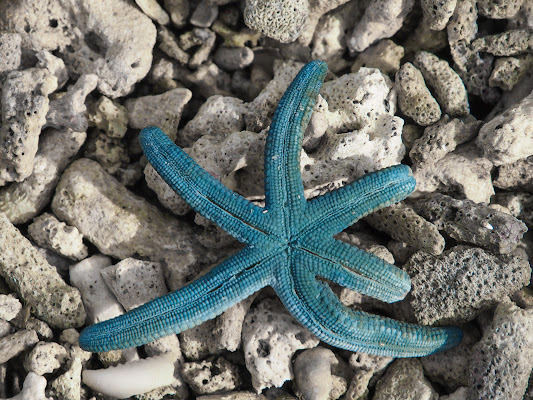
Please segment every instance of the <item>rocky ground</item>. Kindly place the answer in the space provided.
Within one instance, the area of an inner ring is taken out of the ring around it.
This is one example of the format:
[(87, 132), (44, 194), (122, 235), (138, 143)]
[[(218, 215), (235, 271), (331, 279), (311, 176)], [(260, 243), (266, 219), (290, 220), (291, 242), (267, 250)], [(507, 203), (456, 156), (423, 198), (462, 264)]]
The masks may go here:
[[(533, 7), (531, 0), (388, 0), (136, 0), (0, 0), (0, 399), (86, 399), (130, 396), (133, 386), (143, 399), (333, 399), (533, 399), (533, 387), (527, 388), (533, 365), (533, 289), (529, 287), (531, 274), (533, 212)], [(189, 208), (146, 163), (136, 137), (146, 125), (158, 125), (208, 171), (232, 189), (259, 203), (263, 195), (263, 147), (272, 114), (284, 90), (304, 63), (313, 59), (326, 60), (330, 69), (304, 139), (302, 174), (308, 199), (341, 186), (370, 171), (400, 163), (411, 165), (418, 185), (410, 199), (367, 217), (337, 237), (374, 253), (404, 269), (412, 277), (412, 291), (403, 302), (388, 305), (339, 287), (333, 288), (346, 306), (425, 325), (459, 325), (465, 330), (464, 342), (450, 351), (416, 359), (394, 359), (336, 349), (320, 342), (294, 320), (268, 288), (198, 327), (137, 348), (92, 355), (78, 347), (78, 333), (85, 326), (119, 315), (153, 298), (179, 288), (236, 251), (240, 244)], [(84, 372), (119, 364), (97, 374)]]

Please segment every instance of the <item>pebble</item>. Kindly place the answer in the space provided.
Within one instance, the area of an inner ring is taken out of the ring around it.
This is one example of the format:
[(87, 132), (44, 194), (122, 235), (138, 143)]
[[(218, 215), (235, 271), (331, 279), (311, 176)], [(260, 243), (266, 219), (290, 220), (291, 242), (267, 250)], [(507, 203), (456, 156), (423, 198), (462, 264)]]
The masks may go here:
[(104, 131), (107, 136), (111, 138), (123, 138), (126, 133), (128, 121), (127, 109), (122, 105), (117, 102), (112, 100), (105, 96), (101, 96), (93, 105), (89, 107), (88, 119), (90, 124), (95, 126), (99, 129)]
[(359, 54), (356, 59), (351, 68), (351, 72), (357, 72), (362, 67), (379, 69), (381, 73), (389, 75), (395, 74), (400, 68), (400, 64), (401, 60), (404, 56), (405, 52), (403, 47), (395, 43), (389, 39), (384, 39), (369, 47)]
[(68, 356), (67, 350), (59, 344), (54, 342), (46, 343), (48, 342), (38, 342), (32, 350), (26, 355), (24, 362), (24, 367), (26, 371), (34, 373), (38, 375), (42, 375), (51, 373), (58, 369), (64, 363)]
[(502, 165), (498, 168), (497, 177), (493, 182), (494, 186), (504, 190), (533, 191), (533, 158), (532, 156), (522, 159), (510, 164), (506, 164)]
[(9, 72), (16, 70), (20, 67), (21, 61), (21, 37), (18, 33), (14, 32), (4, 32), (6, 31), (0, 33), (0, 54), (2, 54), (2, 58), (0, 62), (0, 78), (3, 78)]
[(424, 0), (420, 3), (422, 10), (424, 18), (424, 22), (430, 29), (440, 31), (446, 28), (447, 23), (452, 16), (457, 3), (456, 0), (446, 1), (445, 2), (438, 0)]
[(254, 58), (254, 52), (248, 47), (233, 48), (227, 47), (219, 47), (215, 53), (213, 59), (216, 64), (224, 70), (229, 71), (233, 71), (240, 70), (247, 67), (253, 62)]
[(199, 395), (230, 391), (236, 388), (240, 385), (242, 379), (238, 368), (223, 357), (212, 358), (202, 361), (186, 362), (182, 365), (181, 370), (183, 378), (191, 387), (194, 392)]
[(206, 28), (210, 27), (217, 18), (219, 13), (219, 7), (210, 0), (200, 0), (192, 14), (189, 21), (193, 25), (202, 28)]
[(489, 85), (493, 87), (498, 87), (506, 91), (512, 90), (517, 84), (521, 82), (533, 65), (533, 55), (529, 54), (524, 54), (511, 57), (501, 57), (496, 59), (494, 68), (489, 78)]
[(38, 342), (38, 338), (36, 332), (32, 330), (22, 330), (6, 336), (0, 339), (0, 364), (5, 363), (11, 359), (15, 357), (24, 351), (30, 349)]
[(143, 12), (152, 19), (157, 22), (161, 25), (166, 25), (170, 23), (170, 18), (166, 11), (160, 6), (156, 0), (135, 0), (136, 3)]
[(17, 314), (22, 310), (22, 305), (18, 299), (11, 295), (0, 294), (0, 319), (7, 321), (10, 321), (17, 316)]

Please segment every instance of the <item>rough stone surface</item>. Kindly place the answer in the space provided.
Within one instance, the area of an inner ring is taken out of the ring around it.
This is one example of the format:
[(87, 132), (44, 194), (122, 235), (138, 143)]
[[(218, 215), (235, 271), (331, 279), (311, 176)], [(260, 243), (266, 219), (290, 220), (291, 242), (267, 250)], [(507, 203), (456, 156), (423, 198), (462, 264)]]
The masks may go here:
[(482, 15), (488, 18), (495, 19), (506, 19), (514, 17), (518, 12), (524, 0), (478, 0), (477, 3), (478, 12)]
[(50, 52), (46, 50), (41, 50), (34, 54), (37, 59), (37, 67), (47, 69), (52, 75), (56, 77), (58, 89), (62, 89), (65, 85), (69, 79), (68, 71), (63, 60), (61, 58), (57, 57)]
[(430, 29), (439, 31), (445, 29), (446, 26), (453, 13), (456, 6), (456, 0), (447, 1), (433, 0), (423, 0), (420, 2), (424, 17), (424, 22)]
[(24, 351), (29, 349), (38, 342), (38, 338), (36, 332), (32, 330), (22, 330), (6, 336), (0, 339), (0, 364), (8, 361)]
[(160, 127), (171, 139), (175, 139), (178, 126), (184, 106), (188, 103), (191, 98), (192, 94), (190, 90), (182, 88), (177, 88), (159, 95), (151, 96), (146, 96), (134, 99), (130, 99), (126, 101), (125, 105), (128, 111), (129, 122), (129, 126), (135, 129), (141, 129), (152, 125)]
[(299, 324), (277, 300), (267, 299), (260, 303), (247, 314), (243, 327), (243, 347), (247, 370), (252, 374), (252, 385), (258, 392), (264, 388), (274, 386), (281, 387), (285, 381), (293, 378), (291, 358), (298, 349), (313, 348), (318, 344), (318, 340), (308, 331)]
[(499, 193), (495, 195), (493, 203), (504, 206), (512, 215), (526, 223), (529, 227), (533, 226), (533, 197), (531, 194), (520, 192), (515, 193)]
[(508, 164), (533, 155), (533, 121), (530, 119), (533, 112), (533, 94), (531, 94), (502, 113), (496, 116), (482, 126), (476, 141), (476, 144), (483, 149), (485, 155), (496, 165)]
[(406, 243), (414, 248), (422, 250), (433, 255), (441, 254), (444, 249), (445, 241), (438, 231), (437, 227), (420, 216), (410, 207), (403, 203), (398, 203), (375, 212), (364, 218), (370, 225), (379, 230), (385, 232), (395, 239)]
[(498, 87), (506, 91), (510, 91), (514, 87), (524, 78), (525, 78), (528, 72), (533, 65), (533, 55), (528, 53), (528, 54), (519, 55), (514, 57), (501, 57), (495, 60), (494, 68), (489, 78), (489, 85), (492, 87)]
[[(26, 0), (15, 2), (3, 2), (0, 6), (0, 29), (14, 30), (21, 35), (23, 56), (29, 57), (31, 52), (42, 50), (56, 51), (64, 61), (71, 75), (78, 76), (88, 73), (93, 73), (99, 76), (98, 88), (101, 93), (113, 98), (125, 95), (132, 91), (134, 84), (143, 78), (148, 73), (152, 60), (152, 51), (156, 37), (156, 30), (149, 18), (127, 1), (121, 0), (110, 3), (104, 0), (87, 2), (79, 0)], [(31, 29), (27, 30), (27, 21), (31, 21)], [(124, 34), (123, 26), (127, 26), (128, 34)], [(71, 34), (65, 35), (65, 31)]]
[(531, 334), (533, 330), (533, 310), (522, 310), (512, 303), (502, 303), (497, 308), (491, 324), (485, 331), (482, 339), (474, 346), (471, 365), (468, 398), (520, 399), (524, 396), (533, 365), (533, 338)]
[(241, 379), (238, 368), (222, 357), (212, 358), (207, 360), (196, 362), (187, 362), (183, 364), (181, 370), (183, 378), (191, 387), (194, 392), (198, 394), (209, 394), (224, 391), (231, 391), (240, 385)]
[(159, 210), (145, 200), (132, 193), (103, 170), (98, 163), (85, 159), (80, 159), (70, 165), (61, 178), (52, 205), (55, 215), (75, 227), (103, 253), (121, 259), (132, 256), (147, 257), (153, 261), (165, 260), (170, 269), (173, 264), (180, 272), (179, 281), (189, 274), (187, 270), (196, 259), (195, 254), (203, 253), (195, 239), (194, 230), (186, 222), (177, 220)]
[[(494, 189), (492, 183), (491, 171), (493, 166), (492, 160), (482, 156), (481, 152), (468, 143), (458, 147), (454, 152), (449, 153), (436, 163), (422, 163), (413, 165), (413, 173), (417, 183), (415, 194), (427, 194), (436, 191), (443, 193), (448, 193), (458, 198), (466, 198), (475, 202), (480, 202), (489, 203), (491, 197), (494, 193)], [(465, 171), (470, 171), (466, 175)]]
[(214, 62), (222, 69), (227, 71), (231, 71), (240, 70), (247, 67), (253, 62), (254, 58), (254, 54), (252, 50), (248, 47), (235, 48), (225, 47), (219, 47), (214, 56)]
[(76, 346), (70, 352), (70, 358), (66, 372), (65, 372), (51, 382), (50, 389), (51, 394), (56, 398), (60, 398), (68, 400), (76, 400), (81, 399), (81, 383), (82, 361), (86, 361), (84, 351), (80, 348)]
[(105, 96), (101, 96), (97, 102), (90, 107), (88, 117), (89, 123), (104, 131), (109, 138), (121, 138), (126, 134), (128, 121), (127, 109), (123, 106)]
[(436, 122), (440, 119), (441, 115), (440, 107), (429, 91), (425, 84), (424, 79), (420, 71), (409, 62), (404, 64), (396, 74), (396, 81), (395, 85), (398, 92), (398, 101), (401, 111), (406, 115), (410, 117), (418, 124), (422, 126), (426, 126)]
[(67, 357), (67, 350), (59, 344), (54, 342), (46, 343), (48, 342), (39, 342), (25, 358), (24, 363), (24, 367), (26, 371), (34, 373), (38, 375), (42, 375), (51, 373), (60, 368)]
[(518, 30), (508, 31), (492, 35), (485, 36), (477, 39), (472, 42), (472, 50), (479, 52), (486, 52), (498, 56), (511, 56), (527, 52), (533, 50), (533, 34), (526, 29), (516, 29)]
[(517, 190), (533, 192), (533, 155), (525, 159), (521, 159), (513, 163), (501, 165), (498, 169), (497, 178), (493, 182), (494, 186), (506, 190)]
[(369, 4), (362, 18), (356, 25), (350, 36), (346, 39), (348, 48), (351, 52), (361, 52), (380, 39), (392, 37), (401, 27), (407, 15), (411, 10), (414, 4), (414, 0), (372, 0)]
[(170, 18), (166, 11), (162, 8), (156, 0), (135, 0), (136, 3), (143, 12), (152, 19), (156, 21), (161, 25), (166, 25), (170, 23)]
[(411, 278), (412, 286), (410, 302), (418, 322), (423, 324), (444, 323), (451, 324), (472, 320), (477, 314), (494, 306), (504, 297), (513, 293), (529, 283), (531, 274), (531, 269), (528, 262), (520, 258), (507, 255), (496, 256), (488, 253), (478, 248), (471, 248), (464, 246), (457, 246), (436, 257), (420, 252), (414, 254), (404, 268)]
[(160, 26), (158, 29), (158, 33), (157, 36), (159, 44), (158, 45), (159, 49), (182, 65), (186, 65), (189, 61), (190, 57), (188, 53), (183, 50), (178, 44), (178, 40), (174, 33), (164, 26)]
[(0, 319), (8, 321), (13, 320), (22, 309), (22, 305), (18, 299), (11, 295), (0, 294)]
[(389, 39), (384, 39), (360, 53), (351, 68), (351, 72), (357, 72), (362, 67), (373, 68), (377, 68), (384, 74), (395, 74), (400, 68), (400, 61), (404, 56), (405, 52), (403, 47), (395, 43)]
[(139, 306), (150, 300), (168, 293), (163, 276), (163, 271), (160, 264), (152, 262), (137, 260), (133, 258), (127, 258), (114, 265), (106, 267), (101, 270), (101, 274), (107, 285), (115, 295), (119, 301), (126, 310), (130, 310)]
[(468, 141), (476, 136), (482, 123), (476, 120), (472, 117), (468, 117), (463, 120), (455, 118), (451, 119), (445, 114), (438, 122), (425, 128), (423, 135), (419, 138), (413, 141), (409, 156), (414, 163), (423, 163), (421, 162), (435, 163), (442, 159), (445, 155), (455, 150), (457, 146)]
[(440, 230), (444, 231), (453, 238), (461, 242), (473, 243), (488, 250), (504, 254), (512, 252), (519, 243), (527, 229), (526, 225), (512, 216), (494, 209), (484, 204), (477, 204), (469, 200), (458, 200), (442, 194), (437, 193), (427, 199), (416, 203), (416, 209), (420, 214), (431, 222)]
[(0, 211), (4, 213), (13, 224), (26, 223), (39, 214), (51, 199), (60, 175), (85, 141), (86, 136), (85, 132), (75, 132), (68, 129), (59, 130), (48, 129), (43, 132), (41, 136), (39, 149), (35, 157), (32, 174), (24, 182), (15, 183), (0, 189)]
[(34, 373), (30, 372), (24, 380), (22, 391), (17, 395), (8, 400), (24, 400), (28, 399), (35, 400), (51, 400), (52, 398), (47, 397), (45, 393), (47, 382), (45, 378)]
[(18, 33), (12, 32), (0, 32), (0, 54), (2, 54), (2, 58), (0, 62), (0, 79), (9, 72), (18, 69), (21, 63), (21, 37)]
[(46, 126), (50, 126), (56, 128), (68, 128), (77, 131), (83, 132), (87, 130), (88, 126), (88, 122), (85, 114), (87, 109), (85, 105), (85, 99), (89, 93), (93, 91), (97, 86), (98, 78), (96, 74), (84, 74), (78, 79), (76, 83), (70, 86), (65, 94), (58, 98), (50, 102), (49, 109), (46, 119)]
[(398, 359), (388, 368), (385, 376), (377, 382), (375, 394), (373, 400), (392, 400), (409, 399), (432, 400), (437, 400), (439, 396), (432, 387), (428, 380), (424, 376), (422, 366), (417, 359)]
[(88, 249), (83, 243), (83, 237), (75, 227), (68, 226), (64, 223), (59, 221), (56, 217), (48, 213), (44, 213), (33, 220), (33, 223), (28, 226), (28, 233), (37, 244), (41, 246), (55, 251), (65, 257), (76, 260), (80, 260), (88, 256)]
[(43, 68), (33, 68), (27, 70), (10, 72), (4, 80), (1, 96), (0, 155), (0, 187), (11, 181), (20, 182), (29, 176), (32, 172), (36, 152), (38, 148), (39, 136), (46, 121), (46, 117), (49, 107), (48, 95), (57, 88), (57, 80), (49, 71)]
[(34, 248), (29, 241), (21, 234), (19, 230), (10, 223), (5, 216), (0, 215), (0, 273), (13, 290), (17, 292), (26, 304), (31, 305), (36, 315), (52, 326), (60, 328), (79, 327), (84, 323), (86, 315), (78, 290), (67, 285), (58, 274)]
[(244, 11), (244, 20), (247, 26), (255, 30), (259, 31), (266, 36), (277, 40), (283, 43), (287, 43), (295, 41), (300, 34), (302, 28), (309, 15), (309, 5), (308, 0), (294, 0), (290, 1), (282, 0), (246, 0)]
[(421, 51), (416, 54), (414, 64), (421, 72), (427, 85), (431, 88), (443, 112), (453, 117), (463, 117), (469, 115), (469, 106), (466, 88), (458, 74), (451, 68), (447, 62), (430, 53)]

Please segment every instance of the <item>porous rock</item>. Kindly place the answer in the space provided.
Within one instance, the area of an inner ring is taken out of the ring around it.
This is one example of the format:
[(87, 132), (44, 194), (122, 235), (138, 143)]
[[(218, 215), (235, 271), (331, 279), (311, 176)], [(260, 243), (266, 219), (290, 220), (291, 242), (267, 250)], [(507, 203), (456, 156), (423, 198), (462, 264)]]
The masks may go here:
[(482, 148), (485, 155), (488, 158), (496, 165), (508, 164), (533, 155), (533, 121), (530, 119), (533, 112), (533, 93), (526, 97), (502, 113), (496, 116), (482, 126), (476, 141), (477, 145)]
[(159, 43), (158, 45), (159, 49), (182, 65), (186, 65), (189, 61), (190, 55), (179, 46), (177, 38), (171, 30), (161, 25), (158, 29), (157, 38)]
[(30, 349), (32, 346), (38, 342), (38, 338), (36, 332), (32, 330), (22, 330), (6, 336), (0, 339), (0, 363), (4, 363), (26, 350)]
[(151, 125), (160, 127), (171, 139), (175, 139), (179, 123), (184, 106), (188, 103), (192, 96), (191, 90), (181, 88), (177, 88), (159, 95), (147, 96), (132, 99), (128, 99), (125, 104), (128, 111), (129, 126), (135, 129), (142, 129)]
[(101, 274), (102, 269), (112, 264), (111, 258), (101, 255), (94, 255), (78, 263), (70, 268), (70, 280), (72, 284), (79, 289), (87, 312), (89, 323), (97, 323), (115, 317), (124, 313), (124, 310), (105, 283)]
[(451, 68), (447, 62), (430, 53), (421, 51), (416, 54), (414, 64), (421, 72), (427, 85), (431, 88), (443, 112), (453, 117), (463, 117), (469, 115), (469, 106), (467, 92), (461, 79), (457, 73)]
[(455, 150), (457, 146), (475, 137), (482, 123), (476, 120), (472, 117), (468, 117), (462, 120), (456, 118), (450, 119), (448, 115), (444, 115), (438, 122), (425, 128), (422, 136), (414, 141), (409, 156), (414, 163), (422, 163), (424, 162), (435, 163), (442, 159), (445, 155)]
[(97, 161), (104, 169), (108, 174), (116, 174), (118, 179), (118, 173), (121, 169), (123, 171), (129, 167), (132, 168), (132, 164), (129, 164), (130, 160), (126, 142), (120, 139), (110, 137), (102, 131), (96, 130), (92, 130), (88, 137), (84, 148), (85, 150), (83, 155), (88, 158)]
[(439, 120), (441, 116), (441, 111), (438, 104), (429, 91), (425, 84), (424, 79), (420, 71), (410, 63), (406, 62), (396, 74), (396, 80), (395, 85), (398, 92), (398, 101), (401, 111), (406, 115), (410, 117), (418, 124), (422, 126), (427, 126)]
[(531, 194), (522, 192), (514, 192), (508, 193), (500, 192), (495, 195), (492, 203), (503, 206), (515, 217), (526, 223), (529, 227), (533, 226), (533, 197)]
[(510, 91), (514, 87), (525, 77), (533, 65), (533, 54), (526, 54), (518, 55), (514, 57), (499, 57), (495, 62), (494, 68), (489, 78), (489, 85), (493, 87), (498, 87), (506, 91)]
[(506, 164), (502, 165), (498, 168), (497, 177), (493, 182), (494, 186), (506, 190), (516, 190), (533, 192), (533, 156), (523, 159), (522, 159), (510, 164)]
[(447, 1), (435, 0), (422, 0), (420, 4), (421, 6), (424, 17), (424, 22), (430, 29), (439, 31), (445, 29), (446, 26), (453, 13), (456, 6), (456, 0)]
[(166, 25), (170, 23), (170, 18), (166, 11), (162, 8), (156, 0), (135, 0), (136, 3), (143, 12), (152, 19), (156, 21), (161, 25)]
[(13, 290), (17, 292), (26, 304), (31, 305), (36, 315), (51, 325), (58, 328), (79, 327), (84, 323), (86, 315), (78, 290), (67, 285), (58, 274), (20, 232), (17, 228), (12, 225), (4, 215), (0, 215), (0, 273)]
[(59, 344), (54, 342), (38, 342), (35, 346), (27, 355), (24, 361), (24, 368), (29, 372), (33, 372), (38, 375), (42, 375), (54, 372), (56, 370), (63, 364), (67, 357), (67, 350)]
[(47, 397), (45, 393), (47, 382), (45, 378), (34, 373), (30, 371), (24, 380), (22, 391), (17, 395), (8, 400), (24, 400), (28, 399), (37, 400), (52, 400), (52, 398)]
[(433, 256), (420, 252), (415, 253), (404, 266), (405, 271), (410, 275), (412, 286), (410, 303), (418, 322), (426, 325), (436, 323), (457, 323), (469, 321), (476, 317), (481, 311), (489, 309), (498, 303), (504, 297), (513, 293), (529, 283), (531, 273), (531, 269), (528, 262), (518, 257), (506, 255), (497, 256), (486, 252), (479, 248), (473, 248), (465, 246), (457, 246), (438, 256)]
[(43, 68), (33, 68), (23, 71), (11, 71), (4, 80), (0, 101), (1, 105), (0, 145), (0, 187), (11, 181), (21, 182), (31, 174), (34, 166), (34, 159), (38, 148), (39, 136), (46, 121), (46, 117), (49, 107), (48, 95), (57, 88), (57, 79), (47, 70)]
[[(492, 160), (482, 156), (481, 151), (468, 143), (457, 147), (455, 151), (449, 153), (436, 163), (426, 162), (413, 165), (413, 172), (417, 185), (415, 190), (415, 194), (427, 194), (436, 191), (443, 193), (450, 193), (457, 197), (463, 197), (476, 202), (480, 202), (489, 203), (491, 197), (494, 193), (494, 189), (492, 183), (491, 171), (493, 166)], [(467, 175), (464, 171), (468, 171)]]
[(533, 50), (533, 34), (526, 29), (517, 29), (496, 34), (485, 36), (477, 39), (472, 42), (472, 50), (479, 52), (486, 52), (498, 56), (511, 56), (527, 52)]
[(533, 338), (531, 334), (533, 330), (533, 309), (524, 310), (511, 303), (502, 303), (497, 308), (491, 324), (485, 331), (482, 339), (473, 348), (470, 375), (468, 398), (474, 398), (517, 399), (522, 398), (526, 390), (533, 365)]
[(315, 347), (319, 341), (306, 329), (301, 326), (277, 300), (267, 299), (260, 303), (247, 314), (243, 327), (243, 347), (247, 369), (252, 374), (252, 385), (258, 392), (264, 388), (274, 386), (281, 387), (286, 380), (290, 380), (294, 377), (291, 362), (291, 358), (297, 350)]
[(56, 77), (58, 89), (62, 89), (69, 79), (68, 72), (64, 62), (61, 58), (57, 57), (50, 52), (46, 50), (42, 50), (35, 53), (35, 57), (36, 57), (38, 61), (36, 66), (40, 68), (44, 68), (48, 70), (52, 75)]
[(350, 36), (346, 39), (348, 48), (351, 52), (361, 52), (380, 39), (392, 37), (402, 26), (407, 15), (411, 10), (414, 4), (413, 0), (374, 0), (369, 3), (362, 18), (356, 25)]
[(18, 33), (12, 32), (0, 32), (0, 54), (2, 54), (2, 57), (0, 61), (0, 80), (9, 72), (18, 69), (21, 63), (21, 37)]
[(105, 96), (101, 96), (99, 100), (90, 107), (88, 118), (90, 124), (95, 126), (99, 129), (104, 131), (109, 138), (122, 138), (125, 134), (127, 130), (128, 118), (127, 109), (123, 106)]
[(76, 260), (80, 260), (88, 256), (88, 249), (83, 243), (83, 237), (75, 227), (68, 226), (64, 223), (59, 221), (56, 217), (48, 213), (44, 213), (34, 219), (32, 223), (28, 227), (28, 232), (34, 241), (41, 246), (55, 251), (65, 257)]
[[(78, 76), (88, 73), (93, 73), (99, 76), (98, 88), (101, 93), (113, 98), (123, 96), (132, 91), (134, 85), (148, 73), (152, 60), (152, 51), (156, 37), (156, 30), (149, 18), (129, 2), (124, 0), (110, 2), (103, 0), (98, 0), (87, 2), (80, 0), (26, 0), (15, 2), (3, 2), (0, 6), (0, 29), (14, 30), (21, 35), (23, 56), (29, 58), (33, 52), (41, 50), (56, 51), (64, 61), (71, 75)], [(34, 21), (31, 25), (31, 30), (26, 31), (28, 21)], [(63, 32), (71, 32), (68, 36)]]
[(157, 297), (162, 296), (168, 293), (164, 279), (162, 267), (157, 263), (139, 260), (132, 258), (127, 258), (114, 265), (105, 267), (101, 271), (102, 276), (107, 285), (115, 295), (124, 308), (128, 311), (141, 305)]
[[(318, 31), (317, 26), (319, 22), (326, 14), (330, 15), (330, 12), (343, 4), (347, 3), (350, 0), (309, 0), (309, 14), (307, 19), (304, 23), (302, 31), (298, 38), (298, 42), (304, 46), (308, 46), (314, 38), (314, 34)], [(324, 61), (323, 57), (318, 59), (320, 59)]]
[(423, 216), (434, 224), (440, 230), (444, 231), (453, 238), (461, 242), (472, 243), (489, 250), (503, 254), (511, 253), (519, 243), (527, 229), (526, 225), (509, 214), (501, 212), (484, 204), (477, 204), (469, 200), (458, 200), (446, 195), (435, 193), (429, 198), (416, 203), (416, 210)]
[(294, 0), (290, 1), (282, 0), (246, 0), (244, 11), (244, 20), (246, 25), (252, 29), (259, 31), (266, 36), (277, 40), (283, 43), (289, 43), (295, 41), (299, 36), (303, 26), (309, 15), (309, 5), (308, 0)]
[(61, 174), (73, 157), (82, 146), (86, 138), (86, 132), (76, 132), (69, 129), (56, 130), (51, 128), (44, 131), (41, 135), (39, 146), (34, 162), (32, 174), (22, 182), (13, 183), (0, 189), (0, 211), (4, 213), (11, 222), (15, 224), (26, 223), (39, 214), (44, 207), (49, 203)]
[(85, 105), (85, 99), (89, 93), (93, 91), (97, 86), (98, 78), (96, 74), (84, 74), (74, 84), (69, 87), (64, 95), (50, 102), (49, 110), (46, 119), (46, 126), (50, 126), (56, 128), (69, 128), (75, 131), (85, 132), (88, 127), (88, 122), (85, 114), (87, 109)]
[(261, 394), (258, 394), (245, 391), (235, 391), (233, 392), (225, 393), (210, 395), (208, 395), (197, 397), (197, 400), (267, 400), (267, 397)]
[(351, 72), (357, 72), (362, 67), (373, 68), (377, 68), (384, 74), (395, 74), (400, 68), (400, 61), (404, 56), (405, 52), (403, 47), (395, 43), (389, 39), (384, 39), (369, 47), (358, 55), (351, 68)]
[(409, 398), (414, 398), (422, 400), (438, 400), (438, 395), (424, 375), (422, 366), (417, 359), (398, 359), (389, 366), (385, 375), (377, 383), (373, 400), (397, 400)]
[(68, 366), (66, 371), (61, 375), (52, 381), (50, 387), (50, 393), (56, 398), (60, 398), (68, 400), (76, 400), (81, 399), (81, 383), (82, 361), (86, 361), (86, 359), (81, 359), (86, 357), (85, 352), (76, 346), (70, 352), (70, 359), (67, 364)]
[(524, 0), (477, 0), (477, 4), (478, 12), (482, 15), (488, 18), (493, 19), (506, 19), (514, 17), (518, 12)]
[(222, 357), (217, 357), (202, 361), (194, 362), (187, 362), (183, 364), (181, 370), (183, 378), (191, 387), (194, 392), (198, 394), (208, 394), (225, 391), (230, 391), (239, 386), (242, 378), (237, 367)]
[(364, 218), (368, 223), (375, 228), (388, 234), (395, 239), (406, 243), (413, 247), (434, 255), (441, 254), (444, 249), (445, 241), (438, 231), (437, 227), (420, 216), (409, 206), (404, 203), (399, 203), (376, 211)]
[(0, 294), (0, 319), (8, 321), (13, 320), (22, 309), (22, 305), (18, 299), (11, 295)]

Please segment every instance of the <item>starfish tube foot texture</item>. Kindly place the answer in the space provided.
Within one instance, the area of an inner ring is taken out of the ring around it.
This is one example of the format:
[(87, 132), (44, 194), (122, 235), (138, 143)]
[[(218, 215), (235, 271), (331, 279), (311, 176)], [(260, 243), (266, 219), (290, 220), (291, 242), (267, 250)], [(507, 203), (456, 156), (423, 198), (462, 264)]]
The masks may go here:
[(303, 67), (284, 94), (274, 115), (267, 138), (265, 152), (265, 207), (259, 207), (227, 188), (202, 168), (157, 127), (147, 127), (139, 134), (142, 148), (150, 163), (169, 185), (200, 214), (216, 223), (247, 246), (195, 281), (172, 293), (153, 300), (119, 317), (90, 326), (82, 332), (79, 340), (82, 348), (97, 352), (140, 345), (164, 336), (191, 328), (222, 313), (226, 309), (269, 284), (297, 320), (324, 342), (343, 349), (396, 357), (411, 357), (422, 356), (453, 347), (461, 341), (463, 331), (455, 327), (425, 327), (353, 310), (341, 304), (324, 279), (386, 302), (393, 302), (403, 299), (410, 289), (410, 279), (404, 271), (369, 253), (335, 239), (333, 235), (343, 230), (365, 215), (406, 198), (414, 190), (415, 181), (408, 166), (397, 165), (365, 175), (350, 184), (311, 200), (306, 200), (300, 172), (300, 157), (303, 133), (308, 123), (327, 69), (325, 62), (313, 61)]

